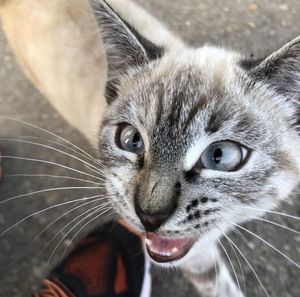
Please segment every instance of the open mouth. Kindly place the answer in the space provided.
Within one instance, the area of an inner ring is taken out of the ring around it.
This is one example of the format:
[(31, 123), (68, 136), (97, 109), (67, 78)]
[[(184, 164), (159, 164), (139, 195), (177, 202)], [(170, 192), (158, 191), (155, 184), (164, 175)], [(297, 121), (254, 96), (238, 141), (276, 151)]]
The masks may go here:
[(155, 261), (161, 263), (170, 262), (178, 260), (184, 257), (190, 250), (196, 241), (196, 238), (179, 238), (175, 239), (160, 236), (154, 233), (147, 232), (145, 240), (146, 246), (147, 251), (150, 257)]

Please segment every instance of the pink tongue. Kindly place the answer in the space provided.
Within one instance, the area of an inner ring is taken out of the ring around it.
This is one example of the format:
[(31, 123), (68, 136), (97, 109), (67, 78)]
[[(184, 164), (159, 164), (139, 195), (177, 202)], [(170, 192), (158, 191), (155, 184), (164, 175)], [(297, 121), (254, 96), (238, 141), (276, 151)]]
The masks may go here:
[(169, 262), (173, 261), (178, 260), (187, 254), (193, 245), (196, 239), (190, 238), (186, 238), (172, 239), (164, 237), (159, 236), (154, 233), (146, 233), (146, 239), (145, 239), (147, 250), (149, 254), (155, 261), (160, 262)]

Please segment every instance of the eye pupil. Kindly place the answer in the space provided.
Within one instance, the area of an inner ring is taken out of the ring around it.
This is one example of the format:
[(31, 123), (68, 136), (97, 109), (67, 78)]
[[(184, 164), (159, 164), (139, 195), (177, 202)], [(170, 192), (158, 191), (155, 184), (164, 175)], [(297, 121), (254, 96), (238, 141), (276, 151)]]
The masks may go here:
[(132, 143), (134, 147), (139, 147), (141, 144), (141, 137), (139, 133), (137, 133), (133, 136)]
[(214, 153), (213, 158), (215, 163), (217, 164), (221, 162), (222, 161), (222, 157), (223, 153), (221, 149), (219, 148), (217, 148)]

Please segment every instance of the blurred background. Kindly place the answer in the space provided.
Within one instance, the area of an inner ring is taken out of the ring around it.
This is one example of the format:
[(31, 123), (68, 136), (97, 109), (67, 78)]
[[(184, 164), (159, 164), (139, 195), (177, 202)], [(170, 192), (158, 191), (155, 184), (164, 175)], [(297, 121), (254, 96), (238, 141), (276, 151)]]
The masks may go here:
[[(94, 184), (76, 180), (51, 177), (46, 175), (62, 176), (99, 181), (50, 162), (59, 163), (79, 171), (93, 173), (80, 161), (51, 149), (30, 143), (35, 142), (53, 146), (70, 153), (66, 148), (54, 143), (61, 140), (22, 122), (0, 119), (0, 145), (3, 155), (32, 159), (25, 160), (12, 158), (3, 158), (3, 171), (4, 177), (0, 184), (0, 296), (30, 296), (30, 291), (37, 285), (39, 280), (71, 247), (70, 239), (78, 240), (100, 221), (95, 221), (81, 230), (87, 219), (76, 225), (81, 214), (88, 209), (87, 206), (70, 211), (76, 204), (65, 204), (60, 207), (51, 207), (57, 204), (80, 198), (98, 194), (100, 190), (73, 187), (90, 187)], [(299, 17), (300, 13), (300, 0), (262, 0), (255, 2), (244, 0), (150, 0), (136, 0), (191, 45), (198, 46), (208, 43), (238, 49), (250, 56), (259, 57), (273, 50), (300, 33)], [(0, 28), (0, 114), (31, 123), (65, 138), (91, 154), (94, 152), (83, 137), (68, 125), (24, 76), (17, 65)], [(243, 238), (234, 234), (229, 235), (238, 245), (253, 267), (270, 296), (300, 297), (300, 272), (297, 267), (260, 240), (244, 233)], [(300, 263), (300, 220), (274, 215), (266, 218), (299, 232), (292, 232), (286, 229), (263, 222), (254, 222), (245, 226), (272, 244), (294, 261)], [(153, 296), (196, 296), (195, 292), (190, 284), (182, 278), (181, 273), (177, 271), (168, 272), (155, 269)], [(242, 287), (247, 296), (266, 296), (254, 274), (239, 254), (242, 270), (231, 247), (224, 241), (228, 253), (232, 259)], [(296, 216), (300, 216), (300, 199), (295, 195), (291, 200), (282, 205), (280, 211)], [(25, 194), (41, 190), (62, 187), (71, 187), (71, 189), (38, 193), (30, 196)], [(52, 141), (50, 144), (41, 138)], [(50, 207), (48, 211), (40, 211)], [(35, 212), (39, 213), (30, 217)], [(43, 160), (47, 162), (32, 160)]]

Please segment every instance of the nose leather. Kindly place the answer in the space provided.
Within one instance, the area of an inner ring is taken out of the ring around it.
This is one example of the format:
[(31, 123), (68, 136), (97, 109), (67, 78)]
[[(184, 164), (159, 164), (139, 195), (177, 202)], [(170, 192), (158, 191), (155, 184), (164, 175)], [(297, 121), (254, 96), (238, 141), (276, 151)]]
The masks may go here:
[(153, 232), (157, 230), (160, 226), (170, 218), (174, 211), (174, 208), (171, 208), (164, 211), (161, 211), (153, 213), (150, 213), (143, 211), (137, 204), (135, 208), (137, 214), (140, 219), (141, 222), (145, 228), (147, 232)]

